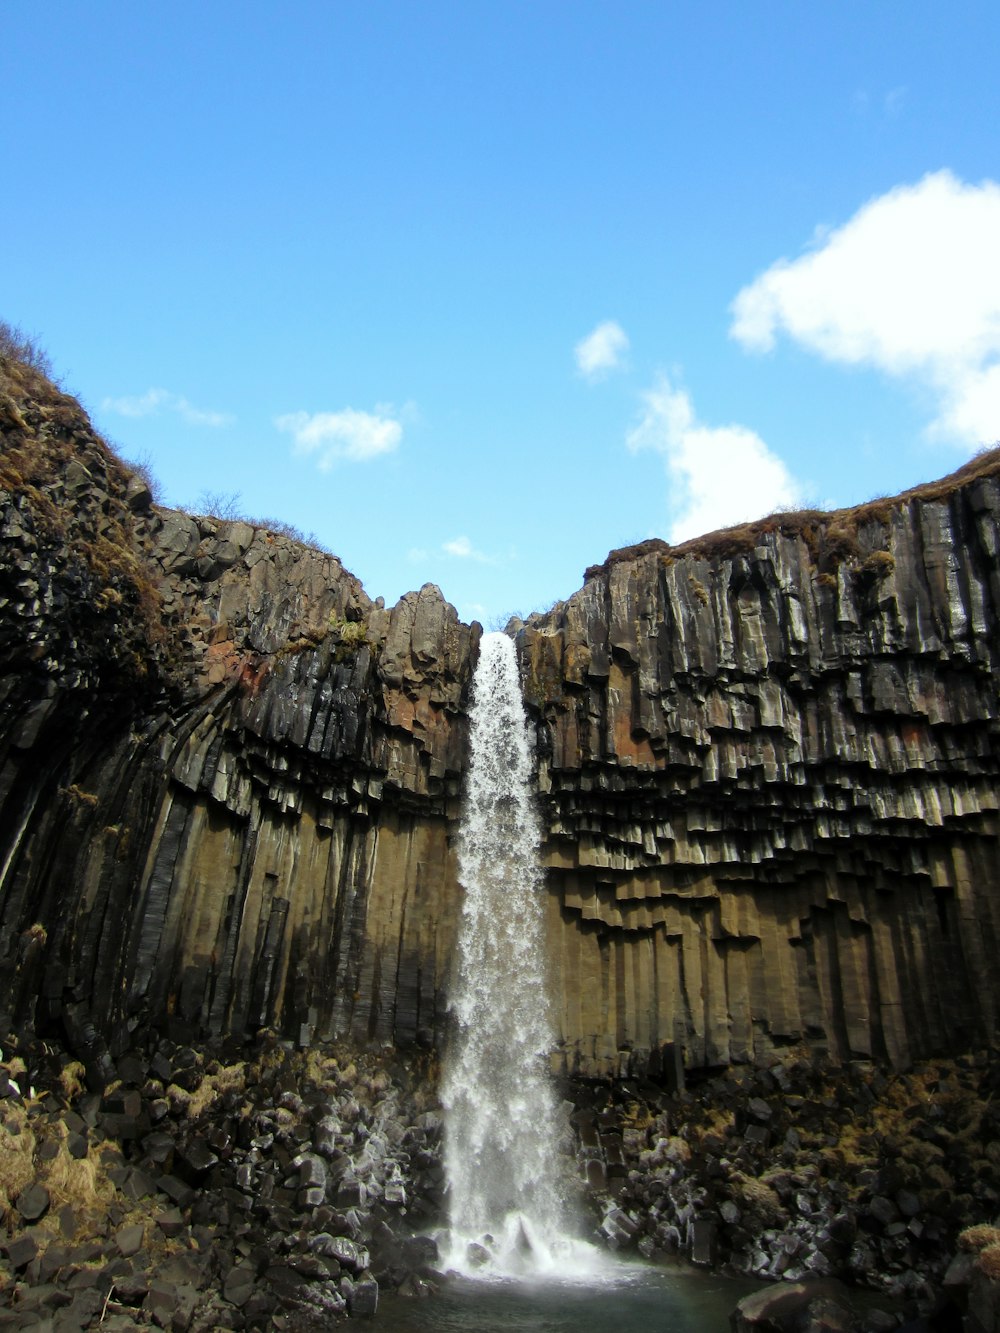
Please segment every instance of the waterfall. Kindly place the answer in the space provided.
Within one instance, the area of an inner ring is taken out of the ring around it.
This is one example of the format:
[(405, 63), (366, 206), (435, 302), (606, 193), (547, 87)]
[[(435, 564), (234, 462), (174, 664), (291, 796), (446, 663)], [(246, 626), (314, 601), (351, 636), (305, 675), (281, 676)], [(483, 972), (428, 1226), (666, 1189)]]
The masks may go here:
[(457, 976), (451, 995), (454, 1029), (443, 1078), (442, 1099), (445, 1109), (445, 1157), (450, 1229), (449, 1266), (465, 1272), (506, 1275), (564, 1270), (567, 1254), (575, 1245), (565, 1237), (567, 1218), (559, 1167), (559, 1105), (551, 1078), (548, 1055), (555, 1042), (547, 994), (543, 885), (539, 857), (540, 832), (534, 804), (532, 757), (513, 642), (496, 633), (483, 636), (471, 711), (471, 751), (461, 832), (459, 877), (465, 893), (457, 943)]

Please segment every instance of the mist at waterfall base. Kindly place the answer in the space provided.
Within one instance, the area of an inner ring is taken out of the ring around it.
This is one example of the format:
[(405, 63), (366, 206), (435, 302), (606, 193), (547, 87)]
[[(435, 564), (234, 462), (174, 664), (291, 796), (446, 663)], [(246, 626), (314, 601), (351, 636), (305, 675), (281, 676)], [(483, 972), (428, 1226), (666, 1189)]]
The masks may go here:
[(470, 713), (471, 747), (459, 851), (459, 876), (464, 892), (451, 1003), (454, 1025), (442, 1081), (449, 1228), (442, 1245), (442, 1269), (458, 1275), (427, 1307), (393, 1308), (394, 1327), (401, 1329), (510, 1330), (590, 1328), (595, 1333), (619, 1333), (668, 1326), (676, 1333), (728, 1328), (728, 1315), (741, 1293), (725, 1281), (622, 1262), (579, 1236), (568, 1119), (551, 1078), (549, 1055), (555, 1040), (548, 999), (539, 825), (534, 800), (534, 766), (513, 642), (501, 633), (482, 638)]

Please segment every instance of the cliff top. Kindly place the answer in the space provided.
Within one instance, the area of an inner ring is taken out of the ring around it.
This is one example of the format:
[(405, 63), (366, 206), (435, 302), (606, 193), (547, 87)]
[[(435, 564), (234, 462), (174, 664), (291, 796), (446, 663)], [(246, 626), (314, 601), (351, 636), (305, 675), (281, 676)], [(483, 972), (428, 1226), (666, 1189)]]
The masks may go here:
[[(80, 550), (93, 566), (93, 542), (99, 534), (113, 566), (121, 563), (121, 551), (129, 550), (127, 578), (139, 587), (144, 605), (141, 616), (154, 640), (163, 638), (157, 623), (159, 611), (144, 578), (136, 579), (133, 558), (147, 543), (140, 532), (143, 514), (155, 509), (165, 522), (176, 512), (151, 505), (156, 485), (143, 467), (121, 459), (93, 427), (80, 403), (52, 382), (50, 361), (33, 340), (0, 321), (0, 429), (6, 437), (0, 464), (0, 483), (21, 493), (51, 530), (67, 521), (78, 527), (80, 518), (66, 510), (57, 518), (65, 468), (72, 459), (97, 472), (114, 497), (119, 532), (86, 533)], [(721, 560), (747, 554), (773, 534), (806, 541), (820, 574), (861, 554), (858, 532), (867, 523), (885, 523), (893, 513), (912, 501), (937, 502), (978, 479), (1000, 475), (1000, 445), (980, 453), (945, 477), (910, 488), (894, 496), (879, 496), (855, 506), (829, 510), (811, 508), (777, 512), (760, 519), (709, 532), (675, 545), (657, 537), (610, 551), (603, 562), (586, 567), (583, 584), (608, 574), (613, 567), (655, 555), (667, 565), (682, 558)], [(334, 563), (337, 578), (351, 584), (352, 616), (369, 614), (369, 599), (359, 584), (332, 554), (290, 526), (271, 520), (215, 518), (196, 519), (210, 543), (228, 537), (233, 527), (259, 533), (269, 550), (306, 548)], [(529, 619), (544, 618), (546, 613), (536, 612)]]
[(829, 542), (840, 543), (847, 549), (852, 545), (858, 529), (868, 521), (885, 522), (894, 510), (913, 500), (940, 501), (974, 480), (1000, 474), (1000, 445), (982, 451), (955, 471), (940, 479), (915, 486), (894, 496), (879, 496), (858, 505), (834, 510), (806, 509), (777, 512), (761, 519), (713, 531), (674, 545), (658, 538), (612, 550), (602, 563), (589, 566), (584, 573), (584, 583), (608, 573), (613, 566), (656, 554), (671, 561), (686, 556), (721, 559), (749, 552), (770, 534), (777, 533), (790, 538), (801, 537), (812, 547), (821, 535)]

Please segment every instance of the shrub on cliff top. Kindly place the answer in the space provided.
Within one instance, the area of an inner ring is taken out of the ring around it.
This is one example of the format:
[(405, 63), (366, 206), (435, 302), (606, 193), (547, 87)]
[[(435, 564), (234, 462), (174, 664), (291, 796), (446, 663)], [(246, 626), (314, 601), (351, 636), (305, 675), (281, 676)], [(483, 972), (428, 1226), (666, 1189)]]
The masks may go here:
[(28, 334), (18, 327), (0, 319), (0, 359), (12, 361), (37, 371), (49, 378), (53, 377), (52, 361), (34, 336)]

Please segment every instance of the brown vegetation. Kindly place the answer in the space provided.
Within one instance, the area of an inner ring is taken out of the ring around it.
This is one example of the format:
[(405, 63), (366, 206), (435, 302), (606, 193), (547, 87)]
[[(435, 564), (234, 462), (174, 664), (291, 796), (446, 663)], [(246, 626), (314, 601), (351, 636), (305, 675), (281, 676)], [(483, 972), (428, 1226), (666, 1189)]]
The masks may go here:
[[(615, 564), (632, 562), (654, 554), (667, 564), (688, 555), (716, 561), (747, 554), (773, 534), (805, 541), (819, 574), (829, 574), (840, 564), (865, 555), (858, 534), (865, 525), (876, 523), (887, 524), (895, 511), (914, 501), (942, 501), (973, 480), (1000, 474), (1000, 445), (983, 451), (945, 478), (912, 487), (894, 497), (879, 496), (857, 506), (829, 511), (809, 509), (775, 513), (759, 520), (711, 532), (673, 546), (657, 538), (611, 551), (604, 562), (587, 568), (584, 581), (606, 574)], [(863, 570), (871, 576), (890, 572), (892, 557), (885, 549), (864, 556)]]

